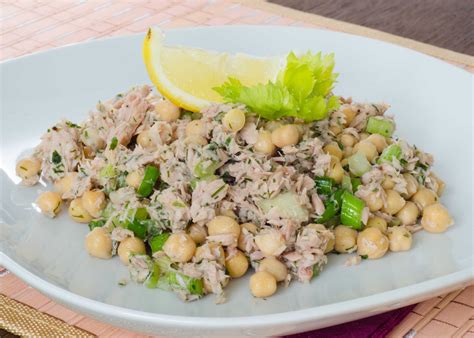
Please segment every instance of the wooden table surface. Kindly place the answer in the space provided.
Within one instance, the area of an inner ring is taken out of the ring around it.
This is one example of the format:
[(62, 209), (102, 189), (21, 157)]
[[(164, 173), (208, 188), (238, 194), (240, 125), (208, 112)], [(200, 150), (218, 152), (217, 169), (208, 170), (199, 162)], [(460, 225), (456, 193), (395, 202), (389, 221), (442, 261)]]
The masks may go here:
[(474, 55), (474, 0), (468, 0), (331, 0), (268, 0), (272, 2), (299, 10), (369, 27), (465, 54)]

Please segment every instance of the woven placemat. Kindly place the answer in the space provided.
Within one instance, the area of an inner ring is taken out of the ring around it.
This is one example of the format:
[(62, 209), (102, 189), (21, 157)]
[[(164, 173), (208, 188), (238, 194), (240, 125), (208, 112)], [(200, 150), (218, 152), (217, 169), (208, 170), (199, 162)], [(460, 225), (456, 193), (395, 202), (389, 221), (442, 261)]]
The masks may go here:
[[(0, 61), (68, 44), (110, 36), (125, 35), (143, 32), (151, 25), (158, 25), (164, 28), (183, 27), (187, 26), (249, 24), (258, 25), (286, 25), (319, 28), (352, 33), (401, 45), (439, 58), (470, 71), (474, 71), (474, 58), (469, 56), (364, 27), (294, 10), (257, 0), (186, 0), (182, 1), (160, 0), (100, 1), (28, 0), (0, 1)], [(0, 327), (21, 336), (76, 336), (85, 335), (143, 337), (135, 333), (108, 325), (76, 313), (54, 302), (21, 281), (12, 274), (0, 267), (0, 307)], [(474, 337), (474, 286), (440, 297), (434, 298), (419, 304), (389, 336), (401, 338), (405, 335), (421, 337), (445, 336)]]

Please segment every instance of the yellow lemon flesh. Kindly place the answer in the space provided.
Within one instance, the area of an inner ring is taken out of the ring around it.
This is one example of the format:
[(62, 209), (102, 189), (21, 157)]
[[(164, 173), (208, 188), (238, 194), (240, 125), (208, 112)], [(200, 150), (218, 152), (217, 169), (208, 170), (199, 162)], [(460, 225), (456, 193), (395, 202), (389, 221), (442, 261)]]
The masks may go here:
[(230, 77), (234, 77), (240, 80), (243, 84), (248, 86), (275, 80), (280, 69), (283, 65), (285, 59), (280, 57), (266, 58), (240, 54), (231, 54), (181, 46), (167, 46), (163, 45), (164, 36), (160, 29), (150, 28), (145, 38), (143, 48), (144, 61), (151, 80), (160, 92), (167, 98), (175, 104), (190, 111), (197, 112), (215, 102), (222, 102), (221, 97), (212, 88), (222, 85)]

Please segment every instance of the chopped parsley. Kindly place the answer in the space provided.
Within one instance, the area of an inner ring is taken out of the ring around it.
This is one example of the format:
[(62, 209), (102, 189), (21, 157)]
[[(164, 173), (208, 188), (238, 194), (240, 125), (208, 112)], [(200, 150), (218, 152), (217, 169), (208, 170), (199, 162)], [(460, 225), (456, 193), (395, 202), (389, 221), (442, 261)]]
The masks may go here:
[(419, 161), (416, 164), (417, 169), (418, 167), (424, 170), (427, 170), (428, 169), (428, 165), (423, 163)]
[(225, 184), (223, 185), (216, 190), (211, 196), (213, 198), (214, 198), (225, 188), (227, 184)]
[(172, 206), (179, 208), (183, 208), (187, 206), (182, 202), (180, 201), (174, 201), (172, 204)]
[(315, 278), (319, 276), (320, 272), (320, 267), (318, 265), (314, 265), (313, 268), (313, 273), (312, 278)]
[(365, 259), (363, 260), (368, 259), (368, 255), (360, 255), (361, 259)]
[(117, 137), (114, 136), (111, 141), (110, 147), (109, 148), (110, 150), (114, 150), (117, 146), (118, 145), (118, 141)]
[(66, 121), (66, 125), (71, 128), (80, 128), (80, 126), (70, 121)]
[(61, 163), (62, 159), (61, 155), (56, 151), (58, 150), (54, 150), (52, 154), (52, 158), (51, 159), (53, 164), (57, 164)]

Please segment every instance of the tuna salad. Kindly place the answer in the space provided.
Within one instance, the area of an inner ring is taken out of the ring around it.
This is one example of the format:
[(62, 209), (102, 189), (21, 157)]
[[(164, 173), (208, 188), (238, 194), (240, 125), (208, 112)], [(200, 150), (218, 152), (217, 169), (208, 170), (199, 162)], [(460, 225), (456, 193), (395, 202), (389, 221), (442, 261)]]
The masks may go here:
[(269, 105), (258, 109), (245, 100), (251, 95), (235, 95), (237, 83), (231, 82), (217, 90), (223, 95), (225, 104), (211, 104), (197, 114), (180, 108), (145, 85), (133, 88), (97, 105), (84, 122), (78, 124), (65, 120), (48, 129), (31, 156), (18, 161), (16, 170), (24, 185), (34, 185), (41, 179), (52, 184), (51, 191), (42, 192), (35, 204), (45, 216), (56, 217), (64, 207), (72, 220), (88, 225), (90, 231), (85, 239), (85, 248), (91, 256), (103, 259), (118, 257), (129, 270), (131, 279), (148, 287), (172, 291), (185, 301), (197, 300), (207, 294), (215, 294), (217, 304), (225, 301), (224, 289), (232, 279), (250, 275), (249, 288), (253, 296), (263, 298), (273, 295), (279, 286), (287, 286), (293, 281), (310, 283), (321, 273), (331, 253), (348, 254), (347, 265), (380, 258), (389, 252), (410, 251), (415, 231), (424, 230), (434, 233), (444, 232), (453, 222), (449, 212), (439, 201), (446, 185), (432, 170), (433, 156), (394, 136), (395, 122), (387, 113), (389, 105), (381, 103), (357, 103), (328, 93), (324, 106), (327, 113), (310, 119), (301, 100), (299, 115), (284, 112), (283, 106)]

